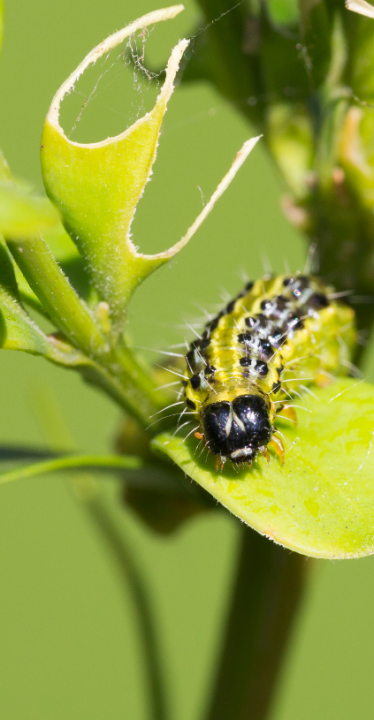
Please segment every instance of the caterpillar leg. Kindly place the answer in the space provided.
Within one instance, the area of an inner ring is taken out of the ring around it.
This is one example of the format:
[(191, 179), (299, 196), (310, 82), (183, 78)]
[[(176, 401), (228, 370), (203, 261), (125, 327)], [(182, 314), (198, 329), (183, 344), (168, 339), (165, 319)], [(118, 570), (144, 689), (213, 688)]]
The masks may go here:
[(215, 458), (215, 468), (216, 472), (221, 472), (223, 469), (224, 465), (226, 461), (226, 458), (222, 456), (218, 455)]
[(268, 465), (270, 461), (270, 454), (267, 446), (263, 446), (258, 449), (261, 455), (266, 458)]
[(322, 370), (319, 373), (315, 378), (315, 383), (318, 388), (322, 389), (329, 386), (330, 385), (334, 382), (334, 377), (327, 373)]
[(289, 406), (286, 402), (283, 407), (281, 413), (282, 411), (282, 417), (287, 419), (291, 421), (294, 425), (298, 425), (297, 415), (293, 407)]
[(278, 457), (282, 466), (284, 463), (284, 459), (285, 451), (283, 443), (281, 439), (273, 436), (272, 440), (269, 442), (268, 447), (273, 449)]
[[(298, 424), (296, 412), (292, 406), (288, 405), (288, 402), (283, 404), (278, 406), (278, 407), (275, 411), (275, 417), (279, 416), (281, 419), (285, 419), (291, 421), (295, 426)], [(273, 412), (275, 407), (273, 404)]]

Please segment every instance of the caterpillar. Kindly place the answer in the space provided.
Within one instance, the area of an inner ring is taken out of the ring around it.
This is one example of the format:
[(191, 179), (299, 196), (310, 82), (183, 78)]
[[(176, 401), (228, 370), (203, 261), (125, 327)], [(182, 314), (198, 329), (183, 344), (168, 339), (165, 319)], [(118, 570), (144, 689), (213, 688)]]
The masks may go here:
[(301, 392), (307, 392), (310, 385), (322, 386), (329, 383), (336, 374), (347, 374), (355, 341), (355, 323), (353, 309), (335, 299), (340, 295), (315, 276), (298, 274), (292, 277), (286, 275), (268, 276), (250, 283), (212, 319), (207, 323), (201, 336), (190, 344), (185, 358), (186, 362), (183, 384), (186, 407), (197, 417), (199, 430), (194, 436), (205, 441), (208, 448), (216, 457), (216, 468), (222, 468), (227, 458), (236, 465), (245, 464), (252, 465), (258, 453), (270, 460), (269, 447), (274, 450), (280, 461), (284, 462), (284, 446), (274, 423), (278, 417), (297, 423), (295, 410), (289, 400)]

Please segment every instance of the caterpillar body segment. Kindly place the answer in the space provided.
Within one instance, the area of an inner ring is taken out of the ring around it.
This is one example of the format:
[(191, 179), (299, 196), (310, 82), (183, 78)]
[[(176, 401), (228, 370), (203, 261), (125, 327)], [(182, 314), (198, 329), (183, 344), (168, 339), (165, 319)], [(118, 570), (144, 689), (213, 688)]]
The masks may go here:
[(314, 385), (319, 386), (330, 382), (333, 375), (347, 374), (355, 341), (354, 312), (350, 307), (333, 299), (333, 289), (314, 276), (298, 275), (291, 277), (282, 275), (275, 277), (266, 277), (246, 285), (243, 291), (206, 325), (201, 338), (192, 342), (187, 353), (184, 386), (185, 401), (189, 409), (195, 413), (200, 425), (199, 435), (204, 437), (211, 452), (217, 456), (217, 465), (222, 465), (227, 458), (236, 464), (253, 462), (258, 452), (268, 457), (268, 446), (272, 447), (283, 461), (283, 453), (279, 438), (273, 437), (276, 430), (274, 422), (278, 415), (295, 423), (296, 419), (294, 411), (287, 407), (289, 400)]

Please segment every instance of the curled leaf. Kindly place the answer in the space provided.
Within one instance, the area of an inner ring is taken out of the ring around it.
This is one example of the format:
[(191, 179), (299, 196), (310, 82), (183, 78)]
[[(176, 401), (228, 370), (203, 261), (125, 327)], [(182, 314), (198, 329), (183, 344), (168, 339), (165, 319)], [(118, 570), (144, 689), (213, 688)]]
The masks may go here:
[(129, 231), (137, 203), (149, 178), (156, 151), (160, 127), (168, 101), (173, 91), (173, 82), (188, 41), (183, 40), (174, 48), (167, 67), (165, 81), (154, 109), (120, 135), (97, 143), (83, 144), (69, 141), (59, 124), (59, 110), (62, 99), (72, 88), (85, 69), (137, 31), (157, 22), (174, 17), (184, 8), (179, 5), (151, 13), (111, 36), (91, 51), (57, 93), (52, 103), (45, 122), (42, 143), (42, 164), (44, 180), (47, 192), (61, 211), (64, 224), (85, 259), (93, 282), (102, 300), (109, 302), (114, 322), (123, 322), (125, 309), (134, 287), (160, 263), (151, 257), (138, 254), (130, 238)]
[(184, 8), (179, 5), (166, 9), (150, 13), (108, 38), (90, 53), (58, 91), (52, 103), (45, 122), (42, 143), (42, 162), (44, 181), (47, 192), (60, 211), (65, 226), (86, 262), (91, 279), (100, 299), (109, 305), (113, 330), (118, 333), (123, 327), (127, 305), (134, 290), (141, 281), (157, 268), (171, 259), (191, 238), (226, 188), (258, 139), (254, 138), (246, 143), (238, 154), (231, 169), (220, 184), (211, 199), (184, 238), (167, 251), (154, 255), (146, 255), (138, 252), (130, 237), (130, 228), (137, 204), (149, 179), (156, 152), (161, 123), (174, 87), (173, 82), (188, 41), (183, 39), (173, 50), (167, 66), (165, 81), (154, 108), (142, 118), (120, 135), (97, 143), (82, 144), (68, 140), (59, 124), (59, 111), (61, 102), (87, 67), (135, 32), (153, 23), (173, 17)]
[(283, 467), (274, 456), (268, 466), (264, 458), (258, 458), (251, 469), (238, 470), (226, 465), (222, 472), (215, 471), (213, 455), (195, 455), (196, 442), (165, 434), (153, 440), (153, 448), (167, 454), (183, 471), (197, 482), (235, 515), (259, 532), (290, 549), (306, 555), (328, 558), (350, 558), (374, 554), (374, 389), (370, 384), (352, 379), (339, 379), (328, 388), (317, 390), (315, 398), (307, 397), (302, 404), (306, 411), (299, 410), (299, 426), (295, 429), (287, 429), (286, 423), (281, 427), (286, 439), (287, 450)]

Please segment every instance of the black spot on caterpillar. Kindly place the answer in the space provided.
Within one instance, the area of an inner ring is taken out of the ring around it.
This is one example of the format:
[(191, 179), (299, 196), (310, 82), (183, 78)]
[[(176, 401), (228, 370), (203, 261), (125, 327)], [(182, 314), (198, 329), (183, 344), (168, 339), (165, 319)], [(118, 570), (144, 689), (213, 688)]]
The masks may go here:
[(222, 465), (228, 457), (234, 464), (253, 463), (258, 452), (269, 458), (268, 446), (272, 447), (283, 463), (284, 450), (273, 421), (277, 415), (295, 422), (295, 412), (287, 403), (288, 399), (311, 385), (321, 386), (330, 382), (332, 375), (346, 374), (355, 340), (354, 314), (351, 308), (332, 299), (333, 290), (316, 277), (297, 274), (292, 277), (287, 276), (267, 277), (249, 284), (216, 316), (207, 323), (201, 339), (193, 341), (186, 356), (184, 397), (188, 408), (195, 409), (200, 429), (196, 437), (204, 438), (208, 448), (217, 458), (217, 466)]

